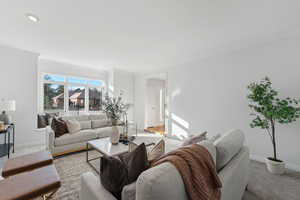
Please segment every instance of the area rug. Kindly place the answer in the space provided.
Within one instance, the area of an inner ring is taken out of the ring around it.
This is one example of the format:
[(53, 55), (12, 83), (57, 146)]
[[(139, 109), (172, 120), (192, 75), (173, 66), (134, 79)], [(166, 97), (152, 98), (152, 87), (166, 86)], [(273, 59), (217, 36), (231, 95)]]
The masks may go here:
[[(287, 171), (285, 175), (280, 176), (271, 174), (266, 171), (264, 164), (259, 162), (251, 161), (250, 168), (250, 174), (248, 186), (248, 191), (246, 191), (243, 200), (299, 200), (300, 194), (300, 173), (292, 171)], [(61, 187), (54, 197), (55, 200), (79, 200), (80, 182), (80, 178), (83, 173), (87, 172), (91, 172), (97, 175), (97, 174), (86, 162), (86, 152), (82, 152), (55, 159), (54, 162), (60, 176), (62, 183)], [(100, 155), (96, 152), (92, 151), (89, 153), (92, 157)], [(100, 163), (99, 160), (95, 160), (94, 166), (99, 167)]]
[[(54, 196), (53, 199), (56, 200), (79, 200), (80, 180), (82, 174), (87, 172), (91, 172), (97, 175), (97, 173), (87, 164), (86, 159), (86, 153), (84, 152), (80, 152), (82, 153), (77, 153), (55, 159), (54, 162), (55, 165), (62, 182), (62, 186)], [(99, 156), (99, 154), (98, 153), (94, 151), (90, 151), (88, 156), (94, 156), (92, 157)], [(96, 159), (93, 164), (97, 166)], [(99, 163), (98, 166), (100, 167)]]

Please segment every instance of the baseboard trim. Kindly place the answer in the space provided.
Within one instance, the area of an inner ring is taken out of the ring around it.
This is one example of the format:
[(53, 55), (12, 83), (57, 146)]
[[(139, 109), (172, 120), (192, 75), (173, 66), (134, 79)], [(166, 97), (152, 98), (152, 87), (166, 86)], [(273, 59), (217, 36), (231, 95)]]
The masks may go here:
[[(291, 163), (286, 163), (286, 168), (294, 171), (300, 172), (300, 165), (295, 164)], [(265, 163), (265, 157), (259, 156), (260, 155), (255, 155), (251, 154), (250, 157), (251, 160), (255, 160), (256, 161)]]

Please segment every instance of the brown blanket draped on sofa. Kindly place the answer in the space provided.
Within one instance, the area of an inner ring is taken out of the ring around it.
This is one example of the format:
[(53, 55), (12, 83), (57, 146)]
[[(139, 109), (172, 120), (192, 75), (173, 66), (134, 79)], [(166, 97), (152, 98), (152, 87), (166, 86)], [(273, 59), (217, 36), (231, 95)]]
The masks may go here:
[(214, 162), (212, 157), (206, 148), (202, 146), (197, 144), (193, 144), (185, 147), (182, 147), (167, 154), (152, 162), (151, 167), (158, 165), (165, 162), (169, 162), (173, 164), (177, 169), (181, 175), (185, 186), (186, 192), (190, 200), (221, 200), (221, 189), (222, 185), (218, 176)]

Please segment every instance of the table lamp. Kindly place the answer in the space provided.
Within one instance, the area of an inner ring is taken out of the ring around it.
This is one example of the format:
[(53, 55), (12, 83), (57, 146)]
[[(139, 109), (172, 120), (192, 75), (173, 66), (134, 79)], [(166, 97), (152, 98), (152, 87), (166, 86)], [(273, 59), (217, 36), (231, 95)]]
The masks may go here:
[(0, 121), (3, 121), (5, 125), (7, 125), (11, 123), (11, 117), (5, 112), (10, 111), (15, 111), (16, 109), (16, 104), (15, 100), (6, 100), (2, 99), (0, 102), (0, 111), (2, 111), (2, 113), (0, 115)]

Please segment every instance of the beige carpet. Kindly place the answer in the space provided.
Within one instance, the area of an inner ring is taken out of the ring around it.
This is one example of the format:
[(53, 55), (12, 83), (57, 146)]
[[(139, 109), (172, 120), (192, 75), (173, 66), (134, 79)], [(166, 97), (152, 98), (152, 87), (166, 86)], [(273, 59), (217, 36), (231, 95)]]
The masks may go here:
[[(252, 161), (251, 164), (250, 178), (248, 187), (248, 191), (244, 194), (243, 200), (300, 200), (300, 173), (289, 171), (283, 176), (278, 176), (269, 174), (265, 169), (264, 164)], [(54, 197), (55, 200), (79, 200), (80, 180), (80, 175), (86, 172), (90, 171), (96, 174), (90, 166), (86, 162), (86, 155), (84, 152), (63, 157), (55, 160), (55, 164), (62, 181), (62, 186)], [(100, 162), (96, 161), (95, 166), (97, 163), (98, 167)], [(97, 155), (96, 152), (91, 152), (92, 154)]]

